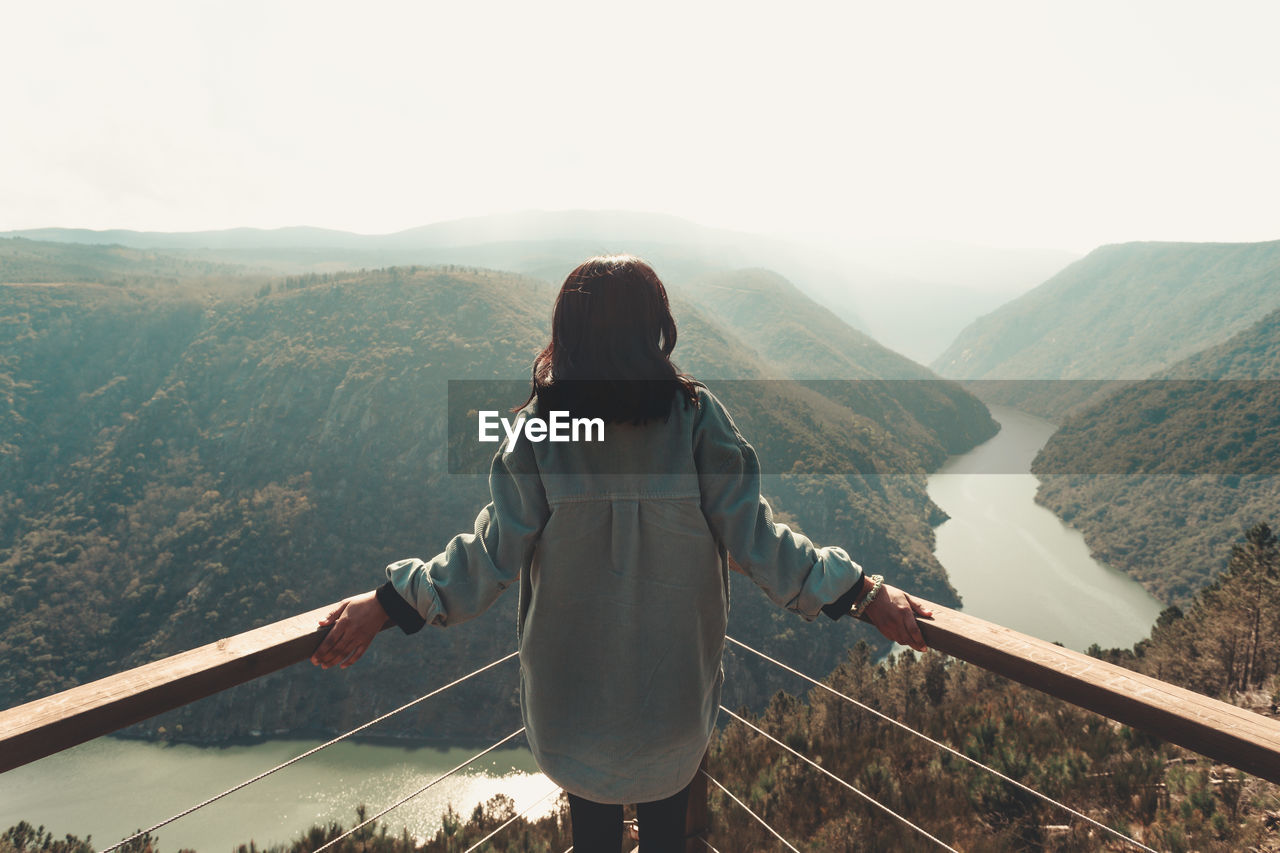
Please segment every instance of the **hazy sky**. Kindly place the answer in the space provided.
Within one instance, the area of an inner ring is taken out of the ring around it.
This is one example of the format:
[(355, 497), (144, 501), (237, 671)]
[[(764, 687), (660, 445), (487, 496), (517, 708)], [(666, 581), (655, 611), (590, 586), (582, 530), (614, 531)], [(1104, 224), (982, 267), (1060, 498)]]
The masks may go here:
[(668, 212), (718, 227), (863, 240), (897, 236), (1086, 250), (1100, 243), (1139, 239), (1255, 241), (1280, 238), (1280, 3), (1069, 2), (801, 3), (413, 2), (40, 2), (6, 5), (0, 16), (0, 229), (52, 226), (170, 230), (305, 224), (374, 233), (470, 215), (528, 209), (609, 208)]

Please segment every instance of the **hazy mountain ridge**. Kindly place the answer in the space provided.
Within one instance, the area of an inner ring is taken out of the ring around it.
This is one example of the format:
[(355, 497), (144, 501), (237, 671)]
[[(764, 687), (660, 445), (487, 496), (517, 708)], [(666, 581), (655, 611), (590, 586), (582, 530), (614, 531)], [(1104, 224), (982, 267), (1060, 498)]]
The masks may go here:
[[(1205, 348), (1222, 342), (1280, 305), (1280, 241), (1247, 244), (1131, 243), (1101, 247), (1033, 290), (970, 324), (932, 366), (942, 375), (958, 379), (1140, 379), (1151, 375)], [(1057, 420), (1068, 410), (1089, 400), (1086, 386), (1076, 385), (1067, 396), (1048, 382), (1038, 395), (1032, 386), (1008, 386), (1005, 390), (1019, 392), (1017, 397), (990, 397)]]
[(225, 282), (232, 278), (242, 279), (256, 271), (237, 264), (205, 259), (197, 259), (118, 245), (97, 244), (87, 245), (71, 242), (40, 241), (22, 237), (0, 238), (0, 283), (89, 283), (136, 287), (183, 283), (190, 285), (216, 278)]
[[(0, 545), (0, 650), (11, 663), (0, 680), (7, 705), (319, 605), (377, 584), (380, 565), (407, 554), (428, 555), (470, 524), (484, 500), (484, 479), (444, 475), (446, 378), (526, 377), (533, 352), (545, 341), (554, 289), (543, 282), (491, 271), (402, 269), (278, 281), (254, 297), (160, 301), (126, 288), (17, 286), (0, 289), (8, 332), (0, 341), (0, 381), (14, 438), (4, 449), (3, 541)], [(403, 700), (422, 679), (460, 673), (509, 649), (513, 596), (490, 619), (424, 638), (381, 640), (360, 668), (342, 676), (298, 669), (184, 709), (148, 727), (186, 725), (186, 736), (214, 739), (251, 730), (331, 729)], [(767, 487), (782, 511), (820, 541), (843, 544), (858, 558), (938, 601), (956, 600), (932, 554), (930, 522), (936, 513), (917, 474), (900, 477), (772, 477)], [(886, 470), (917, 471), (953, 443), (978, 440), (990, 423), (982, 406), (957, 390), (950, 421), (963, 437), (935, 434), (917, 423), (911, 447), (866, 424), (911, 421), (910, 407), (883, 396), (884, 410), (852, 412), (837, 403), (805, 401), (805, 389), (777, 383), (778, 401), (725, 399), (760, 450), (825, 471), (831, 453), (861, 454)], [(697, 375), (782, 376), (725, 324), (682, 302), (678, 362)], [(819, 624), (801, 632), (754, 589), (735, 591), (734, 629), (745, 637), (781, 637), (782, 646), (820, 672), (833, 666), (849, 643), (848, 626)], [(401, 724), (402, 732), (479, 731), (514, 713), (506, 683), (483, 685)], [(766, 697), (774, 684), (743, 668), (731, 674), (745, 696)], [(419, 663), (428, 648), (436, 667), (426, 674)]]
[(434, 223), (390, 234), (366, 235), (305, 227), (172, 233), (51, 228), (8, 233), (33, 239), (86, 243), (110, 243), (274, 269), (277, 273), (320, 272), (414, 264), (459, 264), (511, 270), (558, 281), (581, 259), (594, 254), (624, 251), (638, 254), (653, 262), (668, 283), (728, 269), (759, 266), (777, 270), (850, 324), (876, 335), (882, 342), (918, 360), (929, 360), (953, 339), (967, 321), (1045, 280), (1078, 256), (1058, 250), (996, 249), (937, 241), (886, 243), (810, 243), (708, 227), (675, 216), (639, 212), (570, 210), (509, 213)]
[(1280, 502), (1280, 365), (1280, 311), (1275, 311), (1228, 340), (1169, 367), (1153, 379), (1132, 383), (1069, 417), (1038, 456), (1032, 468), (1042, 480), (1037, 499), (1083, 532), (1091, 549), (1109, 564), (1131, 573), (1160, 598), (1170, 602), (1184, 602), (1222, 568), (1227, 546), (1259, 519), (1273, 517)]
[[(993, 435), (996, 428), (984, 406), (957, 384), (939, 381), (935, 373), (886, 347), (852, 327), (776, 273), (769, 270), (755, 269), (710, 274), (691, 281), (686, 288), (712, 315), (732, 326), (767, 362), (785, 375), (798, 380), (820, 380), (810, 384), (821, 393), (839, 395), (839, 402), (855, 412), (882, 411), (881, 427), (892, 431), (896, 442), (915, 448), (923, 469), (932, 470), (950, 455), (972, 447)], [(851, 379), (860, 381), (841, 386), (822, 380)]]
[(709, 273), (672, 286), (677, 292), (686, 293), (715, 312), (715, 316), (741, 331), (771, 363), (787, 374), (797, 378), (904, 379), (935, 379), (937, 374), (886, 347), (846, 323), (779, 274), (769, 269), (757, 268)]

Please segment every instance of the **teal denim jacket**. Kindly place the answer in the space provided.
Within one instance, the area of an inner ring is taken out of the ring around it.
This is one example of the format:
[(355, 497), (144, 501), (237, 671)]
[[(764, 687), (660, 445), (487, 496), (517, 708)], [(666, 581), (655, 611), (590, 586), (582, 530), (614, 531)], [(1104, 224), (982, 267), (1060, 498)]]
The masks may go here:
[(473, 534), (458, 535), (434, 559), (405, 559), (387, 566), (388, 585), (379, 596), (402, 628), (454, 625), (484, 612), (507, 587), (519, 582), (518, 629), (521, 673), (520, 700), (530, 747), (544, 773), (568, 792), (604, 804), (661, 800), (681, 790), (694, 777), (715, 725), (723, 678), (722, 659), (729, 604), (728, 556), (779, 605), (811, 621), (828, 603), (849, 599), (861, 585), (862, 569), (840, 547), (816, 548), (808, 539), (773, 521), (770, 506), (760, 493), (760, 469), (756, 454), (712, 393), (700, 388), (697, 405), (680, 398), (667, 421), (642, 425), (606, 424), (603, 442), (535, 443), (523, 436), (495, 454), (490, 475), (491, 503), (479, 513)]

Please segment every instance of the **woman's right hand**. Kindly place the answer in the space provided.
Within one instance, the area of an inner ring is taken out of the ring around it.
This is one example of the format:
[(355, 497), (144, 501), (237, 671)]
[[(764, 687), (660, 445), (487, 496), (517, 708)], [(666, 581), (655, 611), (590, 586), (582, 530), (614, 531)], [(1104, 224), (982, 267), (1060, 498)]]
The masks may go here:
[(932, 611), (905, 592), (888, 584), (883, 584), (880, 590), (865, 610), (862, 616), (888, 639), (922, 652), (928, 649), (915, 616), (933, 617)]

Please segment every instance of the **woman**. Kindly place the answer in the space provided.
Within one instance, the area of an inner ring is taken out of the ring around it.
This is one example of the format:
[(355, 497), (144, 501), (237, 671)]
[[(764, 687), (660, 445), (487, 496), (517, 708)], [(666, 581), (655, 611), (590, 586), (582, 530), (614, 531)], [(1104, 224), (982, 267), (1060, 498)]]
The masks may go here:
[(684, 850), (684, 812), (690, 786), (712, 733), (720, 700), (730, 560), (780, 605), (812, 621), (821, 611), (835, 619), (855, 607), (888, 638), (920, 650), (926, 648), (914, 615), (932, 614), (905, 593), (870, 577), (839, 547), (820, 548), (774, 520), (761, 493), (758, 459), (718, 399), (671, 364), (677, 333), (662, 282), (647, 264), (629, 255), (588, 259), (568, 276), (555, 304), (551, 342), (534, 360), (532, 393), (521, 413), (544, 418), (553, 410), (604, 421), (604, 442), (508, 441), (493, 459), (490, 478), (492, 502), (478, 515), (474, 534), (459, 535), (433, 560), (405, 559), (389, 566), (385, 586), (342, 603), (322, 623), (334, 626), (311, 660), (323, 668), (357, 661), (389, 617), (409, 633), (427, 623), (450, 626), (481, 613), (508, 586), (518, 582), (522, 709), (529, 744), (543, 771), (569, 794), (575, 851), (618, 853), (622, 836), (622, 803), (637, 803), (642, 851)]

